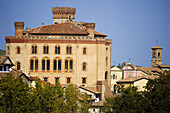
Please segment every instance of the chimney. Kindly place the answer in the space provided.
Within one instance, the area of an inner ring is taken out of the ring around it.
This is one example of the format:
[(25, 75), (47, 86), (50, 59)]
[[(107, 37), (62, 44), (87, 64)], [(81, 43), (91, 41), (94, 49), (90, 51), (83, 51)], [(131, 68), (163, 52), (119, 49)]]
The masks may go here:
[(93, 37), (94, 37), (94, 35), (95, 23), (86, 23), (86, 29), (89, 34), (88, 36)]
[(68, 22), (74, 22), (76, 10), (76, 8), (68, 7), (54, 7), (52, 8), (53, 18), (53, 24), (58, 24)]
[(15, 28), (15, 36), (22, 36), (23, 34), (24, 22), (14, 22)]

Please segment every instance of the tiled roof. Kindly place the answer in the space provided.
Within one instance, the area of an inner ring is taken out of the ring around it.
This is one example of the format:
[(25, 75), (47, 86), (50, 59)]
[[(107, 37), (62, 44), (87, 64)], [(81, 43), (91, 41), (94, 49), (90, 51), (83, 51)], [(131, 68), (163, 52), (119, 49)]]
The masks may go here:
[(0, 56), (0, 64), (3, 64), (4, 62), (8, 57), (6, 56)]
[(55, 24), (50, 25), (42, 26), (35, 28), (31, 29), (30, 33), (33, 34), (66, 34), (71, 35), (76, 34), (83, 35), (87, 35), (88, 33), (76, 25), (70, 22), (67, 23)]
[(105, 98), (109, 98), (113, 97), (113, 94), (109, 86), (107, 81), (105, 81)]
[(137, 70), (140, 70), (144, 72), (149, 75), (151, 75), (155, 73), (155, 72), (162, 73), (164, 72), (161, 70), (161, 69), (153, 67), (136, 67)]
[(94, 30), (94, 34), (97, 36), (105, 36), (106, 37), (108, 35), (95, 31)]
[(159, 46), (154, 46), (156, 47), (152, 47), (152, 49), (163, 49), (163, 48)]
[(97, 92), (96, 87), (88, 87), (80, 86), (78, 87), (88, 91), (92, 92), (96, 94), (100, 94), (102, 93), (98, 91)]
[(127, 83), (131, 82), (133, 83), (133, 82), (143, 79), (150, 79), (155, 80), (153, 79), (160, 77), (158, 76), (139, 76), (137, 77), (131, 77), (124, 79), (120, 79), (122, 80), (117, 81), (117, 83), (125, 82), (129, 82)]
[[(13, 70), (11, 72), (15, 79), (22, 74), (22, 71), (19, 71), (15, 69), (11, 69)], [(2, 77), (6, 77), (8, 73), (0, 73), (0, 79)]]
[(163, 68), (170, 68), (170, 66), (161, 64), (159, 66)]

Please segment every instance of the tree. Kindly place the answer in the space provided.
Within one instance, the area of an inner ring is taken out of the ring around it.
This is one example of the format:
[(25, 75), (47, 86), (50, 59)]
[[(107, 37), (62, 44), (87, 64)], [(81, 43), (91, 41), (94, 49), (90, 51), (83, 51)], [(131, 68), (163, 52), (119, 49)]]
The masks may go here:
[(146, 88), (148, 90), (143, 93), (145, 98), (147, 99), (147, 103), (149, 103), (148, 107), (145, 109), (149, 112), (165, 112), (166, 113), (170, 112), (170, 72), (168, 72), (168, 73), (164, 75), (164, 74), (154, 80), (150, 80), (147, 85)]
[(14, 76), (11, 74), (13, 73), (9, 73), (6, 77), (2, 77), (1, 81), (0, 82), (0, 101), (1, 111), (5, 113), (9, 113), (10, 111), (10, 113), (19, 112), (26, 112), (32, 109), (33, 106), (32, 105), (30, 102), (30, 92), (29, 94), (30, 88), (29, 89), (28, 84), (25, 82), (23, 82), (22, 78), (18, 77), (15, 79), (14, 80)]
[(137, 92), (136, 93), (137, 89), (136, 87), (132, 87), (130, 86), (126, 89), (125, 89), (123, 94), (121, 95), (116, 96), (118, 97), (112, 98), (108, 98), (106, 99), (106, 103), (104, 103), (104, 106), (103, 111), (107, 113), (112, 113), (110, 112), (117, 113), (131, 113), (140, 112), (138, 113), (142, 112), (142, 109), (140, 105), (141, 105), (140, 102), (141, 104), (143, 100), (143, 96)]

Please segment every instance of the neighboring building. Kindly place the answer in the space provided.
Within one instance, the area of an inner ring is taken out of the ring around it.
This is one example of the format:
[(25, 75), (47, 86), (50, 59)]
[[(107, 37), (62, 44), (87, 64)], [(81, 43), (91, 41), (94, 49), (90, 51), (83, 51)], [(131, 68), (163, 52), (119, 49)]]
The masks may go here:
[(144, 91), (145, 90), (144, 86), (146, 86), (146, 83), (147, 85), (149, 79), (155, 80), (153, 79), (160, 77), (158, 76), (147, 76), (149, 77), (145, 76), (139, 76), (137, 77), (132, 77), (124, 79), (122, 79), (118, 81), (117, 80), (117, 84), (120, 84), (124, 86), (124, 88), (126, 88), (130, 86), (134, 86), (138, 88), (138, 91)]
[(42, 22), (42, 26), (33, 29), (27, 28), (24, 31), (24, 22), (15, 22), (15, 36), (5, 36), (6, 44), (6, 53), (11, 59), (15, 65), (14, 69), (21, 70), (28, 76), (33, 77), (38, 77), (42, 80), (55, 84), (56, 81), (59, 81), (61, 85), (64, 84), (71, 83), (81, 86), (89, 88), (94, 88), (101, 93), (101, 99), (105, 99), (105, 90), (107, 86), (104, 84), (105, 80), (110, 87), (110, 78), (111, 52), (111, 48), (112, 40), (106, 39), (107, 35), (95, 31), (95, 23), (77, 22), (74, 21), (75, 19), (76, 8), (64, 7), (52, 7), (53, 19), (53, 25), (45, 25)]
[(14, 66), (14, 65), (10, 59), (9, 57), (5, 56), (0, 56), (0, 73), (9, 73), (11, 67)]
[(123, 72), (124, 78), (134, 77), (141, 76), (159, 75), (163, 73), (165, 72), (163, 71), (169, 71), (170, 67), (170, 66), (166, 65), (163, 65), (162, 62), (163, 62), (162, 57), (162, 49), (164, 48), (157, 46), (151, 48), (152, 50), (152, 59), (151, 61), (152, 67), (144, 67), (136, 66), (130, 63), (124, 63)]
[(157, 75), (161, 75), (159, 74), (163, 73), (163, 70), (160, 69), (155, 67), (138, 67), (132, 64), (128, 63), (129, 64), (125, 64), (127, 65), (123, 67), (124, 79), (127, 78), (133, 77), (144, 76)]
[(111, 69), (111, 89), (114, 93), (115, 91), (115, 87), (117, 83), (115, 82), (117, 81), (121, 79), (122, 79), (122, 70), (116, 66), (112, 66)]

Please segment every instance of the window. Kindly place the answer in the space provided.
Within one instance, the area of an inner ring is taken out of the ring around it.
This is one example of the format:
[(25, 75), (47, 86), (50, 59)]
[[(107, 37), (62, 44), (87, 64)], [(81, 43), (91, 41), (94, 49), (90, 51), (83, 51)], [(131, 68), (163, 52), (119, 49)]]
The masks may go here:
[(82, 78), (82, 84), (85, 84), (86, 82), (86, 78)]
[(45, 45), (43, 48), (43, 52), (44, 54), (48, 54), (49, 53), (49, 49), (48, 45)]
[(34, 71), (32, 70), (38, 70), (38, 59), (36, 58), (32, 58), (30, 61), (30, 70)]
[(56, 77), (55, 80), (56, 83), (59, 82), (59, 77)]
[(86, 54), (86, 48), (83, 48), (83, 54)]
[(72, 54), (72, 47), (71, 46), (67, 46), (66, 48), (67, 52), (67, 54)]
[(153, 54), (153, 58), (155, 58), (155, 51)]
[(20, 47), (18, 45), (17, 50), (17, 54), (20, 54)]
[(83, 66), (83, 71), (86, 71), (86, 63), (84, 61)]
[(33, 46), (32, 47), (32, 54), (37, 54), (37, 46), (35, 45)]
[(56, 58), (55, 60), (54, 58), (53, 65), (53, 70), (56, 71), (61, 71), (61, 59), (60, 58)]
[(106, 66), (108, 66), (108, 57), (106, 57)]
[(60, 46), (55, 46), (55, 54), (60, 54)]
[(20, 70), (20, 62), (17, 62), (17, 70)]
[(45, 57), (42, 61), (42, 70), (45, 71), (45, 70), (49, 71), (50, 69), (50, 59), (46, 58)]
[(117, 79), (117, 77), (114, 73), (113, 75), (113, 79)]
[(68, 77), (67, 79), (67, 83), (70, 83), (71, 82), (71, 78)]
[(47, 82), (48, 81), (48, 77), (44, 77), (44, 81)]
[(72, 72), (73, 68), (73, 60), (71, 59), (66, 59), (65, 62), (65, 71), (68, 72)]
[(160, 52), (158, 52), (158, 58), (160, 58)]

